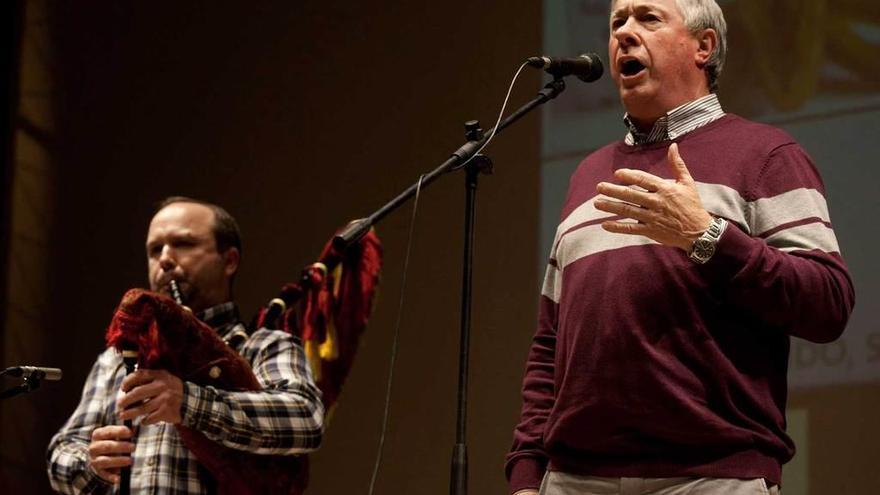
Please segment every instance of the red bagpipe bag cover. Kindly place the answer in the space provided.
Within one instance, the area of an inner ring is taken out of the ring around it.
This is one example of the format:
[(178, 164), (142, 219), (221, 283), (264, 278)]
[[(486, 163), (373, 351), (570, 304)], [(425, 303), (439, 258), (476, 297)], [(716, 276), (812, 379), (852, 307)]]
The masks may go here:
[[(186, 381), (227, 391), (254, 391), (262, 388), (252, 371), (248, 362), (222, 340), (216, 332), (170, 298), (163, 295), (140, 289), (132, 289), (125, 294), (111, 322), (106, 335), (108, 347), (119, 349), (137, 349), (139, 369), (163, 369)], [(216, 480), (217, 493), (226, 495), (269, 494), (301, 494), (307, 483), (307, 469), (305, 456), (260, 455), (226, 447), (209, 439), (198, 431), (182, 425), (175, 425), (183, 443)]]

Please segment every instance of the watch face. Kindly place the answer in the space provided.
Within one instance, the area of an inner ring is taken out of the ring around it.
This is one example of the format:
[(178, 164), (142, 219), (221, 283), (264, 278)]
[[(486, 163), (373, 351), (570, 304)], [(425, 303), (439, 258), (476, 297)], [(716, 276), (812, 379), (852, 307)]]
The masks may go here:
[(694, 257), (702, 261), (705, 261), (712, 257), (715, 251), (715, 243), (710, 240), (704, 239), (700, 239), (695, 242), (693, 251)]

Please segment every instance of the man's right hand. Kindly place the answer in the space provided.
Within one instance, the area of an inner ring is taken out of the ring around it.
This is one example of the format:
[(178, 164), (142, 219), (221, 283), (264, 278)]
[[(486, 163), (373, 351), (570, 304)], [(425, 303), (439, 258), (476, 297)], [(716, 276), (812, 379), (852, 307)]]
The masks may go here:
[(130, 455), (135, 449), (135, 445), (128, 440), (132, 438), (132, 432), (127, 426), (111, 425), (95, 429), (92, 433), (91, 442), (88, 448), (90, 467), (103, 479), (114, 484), (119, 482), (119, 471), (123, 467), (132, 465), (132, 459)]

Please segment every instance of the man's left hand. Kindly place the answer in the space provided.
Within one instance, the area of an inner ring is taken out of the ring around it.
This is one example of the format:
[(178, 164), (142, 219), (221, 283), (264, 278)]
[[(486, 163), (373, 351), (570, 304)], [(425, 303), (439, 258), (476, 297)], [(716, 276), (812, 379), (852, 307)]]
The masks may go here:
[[(638, 221), (638, 223), (614, 221), (603, 222), (602, 227), (609, 232), (644, 236), (662, 244), (677, 247), (689, 252), (695, 240), (708, 229), (713, 218), (704, 208), (694, 181), (678, 151), (677, 144), (673, 143), (668, 149), (667, 160), (676, 180), (669, 181), (640, 170), (624, 169), (617, 170), (614, 175), (623, 185), (602, 182), (597, 185), (597, 192), (618, 201), (597, 198), (594, 202), (596, 209)], [(638, 186), (646, 191), (641, 191), (628, 186)]]
[(117, 400), (117, 409), (121, 420), (133, 419), (139, 416), (144, 416), (140, 424), (146, 425), (164, 421), (173, 424), (179, 424), (182, 420), (180, 413), (183, 396), (183, 383), (179, 378), (164, 370), (139, 370), (125, 377), (122, 383), (122, 390), (126, 394)]

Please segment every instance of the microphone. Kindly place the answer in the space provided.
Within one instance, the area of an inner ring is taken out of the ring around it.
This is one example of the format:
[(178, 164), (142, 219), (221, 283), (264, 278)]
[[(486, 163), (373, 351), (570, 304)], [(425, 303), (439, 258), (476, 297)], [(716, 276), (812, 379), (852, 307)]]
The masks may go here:
[(32, 379), (52, 381), (58, 381), (62, 379), (62, 370), (57, 368), (26, 366), (17, 366), (13, 367), (7, 368), (1, 373), (15, 377), (20, 377), (24, 376), (27, 379)]
[(547, 56), (533, 57), (528, 58), (526, 62), (529, 66), (542, 69), (546, 72), (556, 77), (564, 77), (570, 75), (574, 75), (585, 82), (592, 82), (597, 80), (603, 75), (603, 66), (601, 60), (597, 54), (593, 53), (582, 54), (575, 58), (552, 58)]

